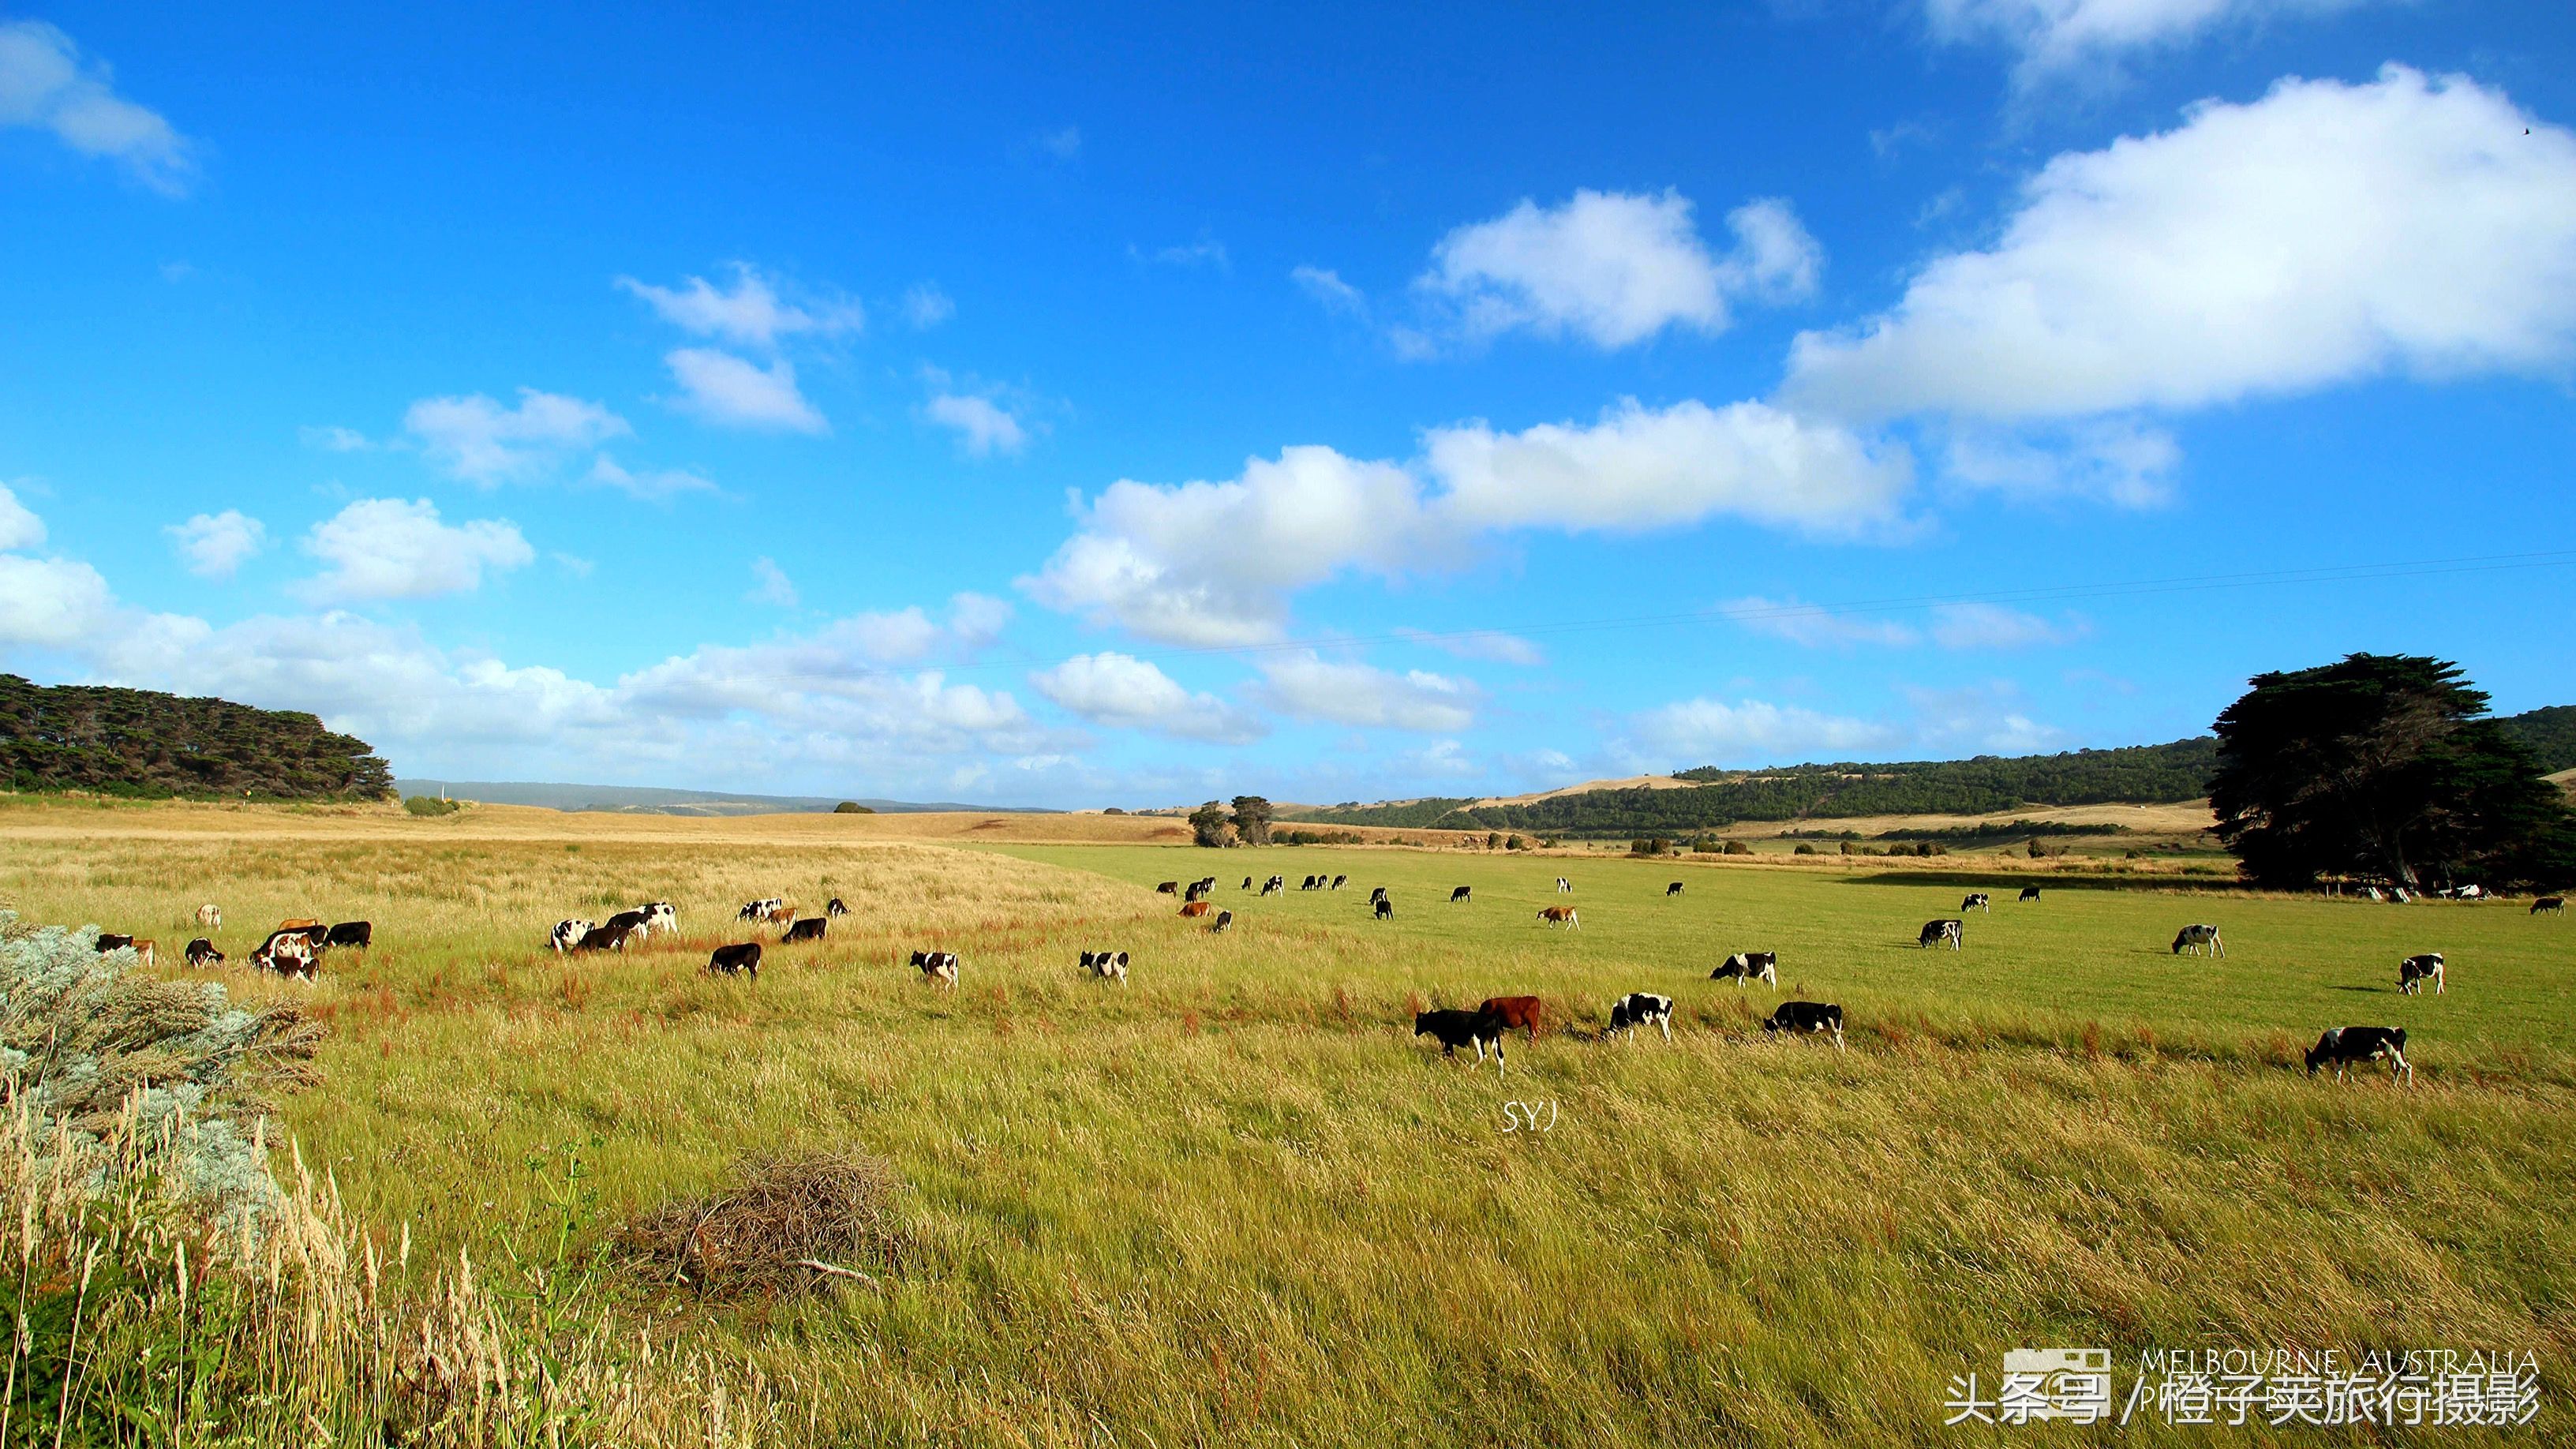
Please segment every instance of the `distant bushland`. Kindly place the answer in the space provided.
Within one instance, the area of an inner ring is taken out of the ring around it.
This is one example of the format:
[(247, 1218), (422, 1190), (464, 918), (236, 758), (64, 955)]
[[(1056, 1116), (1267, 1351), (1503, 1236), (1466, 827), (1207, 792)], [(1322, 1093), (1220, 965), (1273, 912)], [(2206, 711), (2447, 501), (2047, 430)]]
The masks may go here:
[(328, 730), (312, 713), (266, 710), (211, 697), (195, 697), (107, 686), (39, 686), (17, 675), (0, 674), (0, 771), (18, 791), (83, 791), (123, 797), (376, 801), (393, 796), (392, 770), (365, 741)]

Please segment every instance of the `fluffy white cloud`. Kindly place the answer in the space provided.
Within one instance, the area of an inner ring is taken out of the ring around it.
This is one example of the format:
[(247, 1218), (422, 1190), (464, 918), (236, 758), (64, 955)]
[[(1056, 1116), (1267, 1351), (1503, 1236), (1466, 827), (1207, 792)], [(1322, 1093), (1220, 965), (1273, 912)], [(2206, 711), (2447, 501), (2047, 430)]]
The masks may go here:
[(955, 302), (934, 282), (923, 282), (907, 288), (900, 303), (905, 321), (916, 330), (927, 330), (950, 320), (955, 314)]
[(515, 525), (505, 520), (477, 520), (454, 526), (445, 524), (430, 500), (364, 499), (350, 503), (337, 515), (314, 526), (302, 544), (305, 551), (324, 562), (327, 571), (304, 586), (304, 592), (314, 599), (340, 601), (426, 598), (478, 589), (487, 568), (498, 573), (532, 563), (536, 554)]
[(1284, 713), (1341, 724), (1443, 733), (1465, 730), (1473, 721), (1472, 705), (1479, 696), (1472, 683), (1420, 670), (1398, 674), (1356, 662), (1325, 660), (1313, 650), (1303, 650), (1259, 660), (1263, 678), (1256, 690), (1263, 701)]
[(53, 648), (70, 647), (94, 636), (114, 614), (114, 596), (103, 576), (86, 563), (0, 554), (0, 644)]
[(1181, 738), (1232, 744), (1256, 739), (1264, 732), (1259, 722), (1247, 713), (1207, 693), (1191, 693), (1150, 662), (1113, 652), (1077, 656), (1030, 676), (1032, 685), (1048, 700), (1083, 719), (1111, 727), (1139, 729)]
[(751, 568), (755, 581), (754, 587), (745, 597), (750, 601), (764, 603), (783, 608), (793, 608), (799, 603), (799, 596), (791, 580), (771, 558), (763, 556), (753, 560)]
[(1848, 758), (1859, 753), (1884, 749), (1900, 737), (1899, 732), (1881, 724), (1753, 699), (1730, 702), (1696, 697), (1641, 713), (1630, 722), (1635, 744), (1657, 760), (1738, 765), (1781, 762), (1796, 759)]
[(191, 148), (163, 116), (116, 94), (108, 66), (84, 59), (76, 43), (60, 29), (37, 20), (0, 21), (0, 125), (43, 129), (80, 154), (115, 160), (146, 185), (171, 196), (184, 192), (194, 173)]
[(1864, 419), (1935, 410), (2004, 421), (2075, 417), (2145, 408), (2188, 408), (2302, 391), (2394, 371), (2426, 376), (2559, 370), (2576, 354), (2576, 134), (2534, 120), (2502, 95), (2461, 77), (2435, 78), (2392, 65), (2367, 85), (2288, 79), (2251, 104), (2201, 103), (2176, 130), (2055, 158), (2024, 185), (2020, 208), (1992, 249), (1942, 256), (1918, 271), (1895, 308), (1853, 330), (1800, 335), (1783, 396)]
[(23, 505), (8, 486), (0, 484), (0, 551), (31, 549), (41, 545), (47, 536), (45, 526), (37, 515)]
[(663, 501), (685, 492), (714, 491), (715, 485), (702, 475), (683, 469), (649, 470), (639, 475), (621, 466), (610, 454), (602, 453), (595, 458), (587, 477), (589, 481), (620, 490), (641, 500)]
[(2047, 75), (2112, 60), (2122, 53), (2161, 46), (2178, 46), (2220, 26), (2249, 27), (2271, 20), (2321, 14), (2357, 7), (2367, 0), (1924, 0), (1924, 11), (1935, 35), (1945, 40), (2000, 43), (2019, 53), (2019, 78), (2026, 83)]
[(406, 411), (404, 427), (432, 462), (458, 478), (486, 485), (534, 476), (557, 464), (565, 453), (632, 433), (629, 424), (601, 404), (522, 387), (517, 407), (505, 407), (485, 394), (421, 399)]
[(987, 396), (941, 392), (933, 396), (923, 409), (927, 419), (958, 434), (959, 444), (968, 454), (982, 458), (996, 452), (1013, 455), (1024, 449), (1028, 441), (1028, 430), (1015, 415)]
[(816, 298), (802, 304), (782, 299), (777, 283), (750, 264), (732, 263), (734, 278), (731, 288), (713, 285), (698, 275), (685, 277), (680, 288), (663, 288), (628, 277), (616, 278), (616, 285), (647, 302), (662, 319), (691, 333), (764, 350), (774, 350), (783, 338), (804, 335), (828, 337), (859, 331), (864, 325), (864, 311), (857, 301), (844, 298)]
[(2170, 478), (2181, 462), (2180, 446), (2169, 432), (2126, 417), (2077, 419), (2059, 428), (2024, 427), (2018, 430), (1961, 423), (1950, 428), (1941, 472), (1946, 480), (1974, 488), (2027, 496), (2087, 495), (2127, 507), (2144, 508), (2167, 502), (2171, 494)]
[(1763, 198), (1739, 208), (1727, 219), (1738, 244), (1728, 255), (1714, 255), (1696, 231), (1691, 201), (1670, 190), (1660, 196), (1580, 190), (1563, 205), (1545, 209), (1526, 199), (1500, 218), (1457, 228), (1434, 247), (1432, 266), (1415, 285), (1458, 309), (1458, 326), (1472, 338), (1524, 327), (1550, 336), (1573, 332), (1606, 349), (1631, 345), (1675, 324), (1715, 333), (1728, 325), (1731, 298), (1794, 297), (1812, 290), (1821, 264), (1821, 251), (1785, 201)]
[(230, 508), (217, 515), (199, 514), (166, 529), (187, 570), (200, 577), (226, 581), (236, 574), (241, 565), (264, 548), (268, 539), (263, 523)]
[(784, 358), (774, 359), (766, 369), (734, 354), (715, 349), (681, 348), (666, 355), (665, 362), (684, 391), (675, 405), (712, 423), (761, 430), (824, 434), (830, 431), (827, 421), (798, 390), (793, 365)]
[(1292, 282), (1331, 311), (1345, 312), (1358, 316), (1365, 316), (1369, 310), (1366, 298), (1359, 289), (1342, 279), (1336, 271), (1300, 264), (1290, 272)]

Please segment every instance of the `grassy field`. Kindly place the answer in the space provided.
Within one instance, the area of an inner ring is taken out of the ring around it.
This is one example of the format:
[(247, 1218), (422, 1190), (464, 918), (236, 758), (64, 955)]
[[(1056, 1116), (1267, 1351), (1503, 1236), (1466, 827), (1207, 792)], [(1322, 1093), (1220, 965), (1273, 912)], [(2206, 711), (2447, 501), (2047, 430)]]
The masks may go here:
[[(0, 810), (0, 895), (29, 917), (156, 935), (173, 955), (197, 901), (220, 901), (236, 956), (281, 916), (373, 919), (378, 948), (333, 959), (315, 988), (228, 977), (239, 996), (304, 998), (329, 1026), (321, 1086), (283, 1102), (285, 1122), (362, 1218), (415, 1238), (414, 1264), (529, 1250), (577, 1153), (586, 1236), (724, 1181), (745, 1155), (862, 1144), (898, 1170), (918, 1247), (881, 1288), (724, 1308), (634, 1285), (616, 1311), (762, 1370), (790, 1439), (816, 1443), (1469, 1445), (1979, 1442), (1940, 1423), (1947, 1383), (2019, 1346), (2493, 1347), (2541, 1355), (2544, 1437), (2568, 1435), (2576, 1311), (2574, 926), (2508, 904), (2390, 906), (2050, 880), (2044, 901), (1969, 916), (1964, 953), (1917, 951), (1915, 927), (1959, 905), (1960, 862), (1661, 863), (1374, 849), (1207, 852), (1139, 844), (898, 842), (842, 817), (707, 821), (477, 810), (452, 819), (161, 808)], [(1410, 1038), (1409, 1012), (1509, 992), (1545, 995), (1562, 1017), (1497, 1080)], [(819, 947), (774, 948), (756, 985), (698, 971), (740, 900), (770, 894), (857, 907)], [(2326, 1024), (2408, 1025), (2419, 1089), (2304, 1079), (2295, 1053)], [(542, 948), (552, 920), (659, 898), (679, 904), (680, 945), (563, 963)], [(1783, 994), (1845, 1003), (1852, 1050), (1765, 1039), (1754, 1023)], [(1609, 997), (1644, 988), (1681, 1001), (1674, 1043), (1592, 1040)], [(1179, 921), (1152, 883), (1213, 873), (1239, 924), (1219, 938)], [(1718, 955), (1778, 950), (1783, 992), (1706, 981)], [(1350, 873), (1345, 892), (1249, 900), (1243, 875)], [(2396, 996), (2398, 956), (2447, 951), (2447, 996)], [(929, 990), (899, 960), (934, 944), (964, 955), (963, 989)], [(1079, 978), (1073, 955), (1089, 945), (1135, 953), (1128, 989)], [(2176, 926), (2221, 923), (2226, 962), (2170, 956)], [(1579, 932), (1539, 926), (1556, 874), (1574, 879)], [(1506, 1131), (1505, 1102), (1553, 1103), (1551, 1129)], [(1396, 920), (1366, 919), (1369, 885), (1391, 888)], [(2226, 1442), (2312, 1439), (2253, 1427)]]

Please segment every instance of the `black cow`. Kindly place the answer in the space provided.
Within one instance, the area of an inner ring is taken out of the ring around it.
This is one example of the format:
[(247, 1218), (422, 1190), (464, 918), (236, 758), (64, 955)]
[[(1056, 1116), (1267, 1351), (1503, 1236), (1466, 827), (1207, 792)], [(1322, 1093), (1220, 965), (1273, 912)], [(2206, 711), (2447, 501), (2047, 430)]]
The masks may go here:
[(1247, 875), (1243, 880), (1240, 889), (1249, 890), (1253, 887), (1253, 878)]
[(2562, 896), (2547, 896), (2535, 899), (2529, 913), (2535, 915), (2543, 913), (2562, 914), (2566, 905)]
[(712, 953), (706, 969), (711, 974), (744, 973), (756, 980), (763, 947), (757, 941), (716, 947)]
[(372, 933), (371, 923), (366, 921), (355, 921), (335, 924), (329, 928), (323, 944), (329, 947), (345, 947), (363, 950), (370, 949)]
[(1971, 909), (1990, 913), (1990, 895), (1985, 892), (1972, 892), (1965, 897), (1960, 908), (1963, 914)]
[(837, 918), (845, 916), (850, 913), (841, 898), (833, 897), (828, 901), (825, 911), (825, 918)]
[(1388, 895), (1387, 888), (1380, 886), (1372, 889), (1369, 900), (1372, 905), (1387, 899)]
[(612, 928), (631, 932), (641, 936), (650, 936), (650, 912), (639, 908), (616, 912), (601, 924), (605, 928)]
[(1179, 881), (1166, 881), (1158, 884), (1155, 888), (1156, 893), (1165, 894), (1177, 894), (1179, 889)]
[(2444, 956), (2440, 953), (2422, 953), (2401, 960), (2399, 987), (2402, 993), (2411, 995), (2420, 994), (2422, 982), (2429, 980), (2434, 984), (2438, 995), (2446, 993), (2446, 978)]
[(952, 952), (929, 952), (917, 950), (911, 954), (911, 963), (928, 980), (944, 981), (954, 991), (959, 984), (960, 967), (959, 958)]
[(1450, 898), (1450, 903), (1471, 902), (1471, 887), (1464, 885), (1453, 888)]
[(209, 939), (200, 937), (189, 941), (184, 957), (191, 967), (202, 967), (220, 964), (228, 959)]
[(2017, 900), (2024, 903), (2038, 901), (2041, 895), (2041, 888), (2035, 885), (2030, 885), (2021, 889)]
[(1336, 874), (1331, 878), (1330, 889), (1337, 891), (1344, 888), (1349, 880), (1346, 874)]
[(1193, 882), (1186, 887), (1184, 898), (1186, 902), (1195, 902), (1206, 898), (1209, 893), (1209, 888), (1205, 882)]
[(1394, 913), (1390, 899), (1381, 897), (1374, 902), (1373, 909), (1373, 918), (1379, 920), (1387, 920), (1392, 918)]
[(1955, 950), (1962, 949), (1964, 922), (1958, 919), (1926, 921), (1919, 934), (1918, 947), (1928, 948), (1945, 942)]
[(1675, 881), (1668, 884), (1665, 894), (1667, 898), (1683, 894), (1684, 888), (1684, 883), (1680, 881)]
[(1740, 985), (1749, 984), (1752, 980), (1761, 979), (1777, 988), (1776, 965), (1776, 952), (1744, 952), (1730, 955), (1711, 973), (1710, 980), (1737, 979)]
[(2349, 1026), (2326, 1030), (2304, 1057), (2308, 1073), (2311, 1077), (2324, 1065), (2333, 1065), (2338, 1080), (2345, 1079), (2348, 1066), (2385, 1057), (2390, 1060), (2393, 1083), (2401, 1076), (2411, 1087), (2412, 1071), (2403, 1054), (2407, 1038), (2406, 1029), (2374, 1026)]
[(1459, 1046), (1473, 1045), (1481, 1065), (1486, 1044), (1492, 1043), (1499, 1076), (1503, 1069), (1503, 1037), (1506, 1025), (1499, 1016), (1481, 1012), (1451, 1009), (1420, 1013), (1416, 1015), (1415, 1035), (1431, 1035), (1443, 1044), (1445, 1055), (1452, 1055)]
[(1613, 1003), (1605, 1035), (1629, 1032), (1641, 1023), (1659, 1026), (1667, 1042), (1671, 1039), (1670, 1022), (1673, 1004), (1670, 997), (1637, 991)]
[(1838, 1050), (1844, 1050), (1843, 1013), (1840, 1005), (1805, 1001), (1783, 1002), (1764, 1023), (1765, 1032), (1830, 1033)]
[(1215, 915), (1209, 927), (1210, 933), (1220, 933), (1226, 931), (1230, 926), (1234, 918), (1233, 913), (1229, 910), (1220, 910)]
[(102, 933), (96, 940), (95, 947), (96, 953), (103, 954), (113, 950), (133, 947), (136, 938), (130, 935), (115, 935)]
[(613, 950), (621, 952), (627, 948), (630, 939), (640, 928), (609, 924), (592, 929), (573, 947), (575, 951)]
[(1302, 879), (1299, 889), (1303, 891), (1311, 891), (1318, 888), (1322, 878), (1311, 874)]
[(828, 923), (825, 918), (802, 918), (794, 922), (782, 938), (781, 944), (786, 944), (810, 941), (819, 941), (825, 938)]

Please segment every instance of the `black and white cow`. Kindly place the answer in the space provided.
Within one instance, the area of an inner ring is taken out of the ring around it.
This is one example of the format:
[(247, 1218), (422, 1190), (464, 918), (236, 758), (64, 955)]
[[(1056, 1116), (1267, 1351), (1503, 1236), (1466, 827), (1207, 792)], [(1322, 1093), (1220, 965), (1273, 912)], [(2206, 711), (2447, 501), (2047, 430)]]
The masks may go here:
[(773, 897), (747, 902), (738, 910), (738, 919), (746, 922), (761, 923), (773, 920), (776, 914), (785, 904), (782, 898)]
[(279, 931), (271, 935), (251, 956), (250, 963), (255, 969), (273, 970), (290, 979), (300, 977), (308, 982), (316, 980), (318, 972), (316, 954), (309, 937), (300, 931)]
[(643, 917), (643, 926), (647, 935), (668, 934), (677, 935), (676, 909), (668, 902), (657, 901), (643, 904), (633, 909)]
[(2035, 885), (2031, 885), (2023, 887), (2018, 896), (2018, 902), (2025, 903), (2037, 901), (2041, 898), (2041, 888)]
[(550, 934), (549, 943), (559, 954), (577, 949), (580, 942), (594, 927), (594, 923), (586, 919), (572, 918), (559, 921)]
[(1673, 1005), (1671, 997), (1637, 991), (1613, 1003), (1605, 1035), (1632, 1032), (1638, 1025), (1654, 1025), (1660, 1028), (1665, 1040), (1671, 1040), (1670, 1023)]
[(1960, 918), (1928, 920), (1918, 934), (1918, 947), (1929, 948), (1946, 942), (1954, 951), (1963, 949), (1963, 937), (1964, 923)]
[(1973, 910), (1991, 913), (1990, 895), (1986, 892), (1972, 892), (1965, 897), (1959, 909), (1964, 913)]
[(1390, 899), (1382, 896), (1373, 902), (1373, 918), (1377, 920), (1391, 920), (1394, 914)]
[(1830, 1033), (1837, 1050), (1845, 1050), (1843, 1010), (1839, 1005), (1806, 1001), (1783, 1002), (1764, 1023), (1766, 1033), (1790, 1032), (1811, 1034)]
[(1184, 894), (1184, 903), (1199, 901), (1207, 898), (1210, 889), (1205, 882), (1192, 882), (1186, 886)]
[(1348, 884), (1348, 876), (1344, 874), (1335, 874), (1331, 879), (1330, 889), (1336, 891), (1343, 889)]
[(955, 991), (959, 983), (960, 965), (957, 954), (949, 952), (931, 952), (916, 950), (911, 955), (910, 964), (920, 971), (926, 980), (942, 981)]
[(2544, 896), (2534, 900), (2529, 913), (2535, 915), (2544, 913), (2563, 914), (2565, 907), (2564, 899), (2560, 896)]
[(825, 917), (796, 919), (781, 939), (783, 944), (825, 940), (828, 922)]
[(2390, 1062), (2393, 1083), (2402, 1075), (2408, 1086), (2412, 1084), (2412, 1068), (2403, 1055), (2407, 1037), (2406, 1029), (2375, 1026), (2349, 1026), (2326, 1030), (2304, 1056), (2308, 1074), (2312, 1076), (2323, 1066), (2332, 1065), (2338, 1080), (2344, 1080), (2350, 1065), (2386, 1057)]
[(323, 944), (327, 947), (366, 950), (371, 946), (372, 930), (371, 923), (366, 921), (354, 921), (335, 924), (329, 928)]
[(605, 950), (624, 951), (633, 939), (641, 935), (641, 925), (617, 925), (612, 918), (612, 923), (593, 928), (571, 949), (578, 952)]
[(1449, 899), (1451, 903), (1471, 903), (1471, 886), (1461, 885), (1454, 887)]
[(1285, 886), (1284, 875), (1274, 875), (1265, 881), (1257, 894), (1264, 897), (1276, 894), (1284, 894)]
[(1368, 900), (1373, 905), (1388, 898), (1388, 891), (1386, 887), (1373, 887)]
[(196, 908), (195, 919), (198, 925), (220, 930), (222, 922), (222, 913), (220, 907), (213, 903), (205, 903)]
[(1684, 891), (1684, 883), (1680, 881), (1673, 881), (1666, 887), (1665, 896), (1668, 898), (1681, 895)]
[(1105, 980), (1113, 979), (1123, 986), (1127, 984), (1129, 955), (1126, 951), (1099, 951), (1085, 950), (1080, 953), (1080, 966), (1086, 972)]
[(1489, 1041), (1493, 1048), (1499, 1076), (1503, 1069), (1503, 1038), (1506, 1027), (1501, 1017), (1483, 1012), (1450, 1009), (1419, 1013), (1416, 1017), (1415, 1036), (1431, 1035), (1444, 1046), (1444, 1055), (1453, 1055), (1458, 1047), (1473, 1045), (1480, 1066), (1486, 1045)]
[(2226, 954), (2219, 928), (2214, 924), (2196, 923), (2185, 926), (2179, 931), (2172, 944), (2172, 954), (2181, 954), (2188, 950), (2196, 954), (2207, 954), (2215, 958), (2223, 958)]
[(1571, 893), (1572, 889), (1570, 881), (1563, 877), (1558, 877), (1555, 882), (1557, 893)]
[(716, 947), (712, 953), (706, 969), (710, 974), (747, 974), (756, 980), (763, 947), (756, 941)]
[(848, 908), (840, 897), (835, 896), (828, 900), (824, 914), (827, 919), (844, 917), (849, 914)]
[(2403, 959), (2400, 964), (2399, 988), (2403, 994), (2418, 995), (2424, 981), (2429, 980), (2434, 984), (2437, 994), (2446, 994), (2446, 977), (2443, 953), (2422, 953)]
[(1208, 929), (1212, 933), (1221, 933), (1229, 929), (1234, 919), (1233, 913), (1229, 910), (1220, 910), (1214, 916)]
[(201, 937), (189, 941), (184, 957), (191, 967), (206, 967), (223, 963), (227, 958), (209, 939)]
[(1777, 989), (1776, 952), (1737, 952), (1726, 958), (1711, 974), (1710, 980), (1735, 979), (1741, 987), (1759, 978)]

